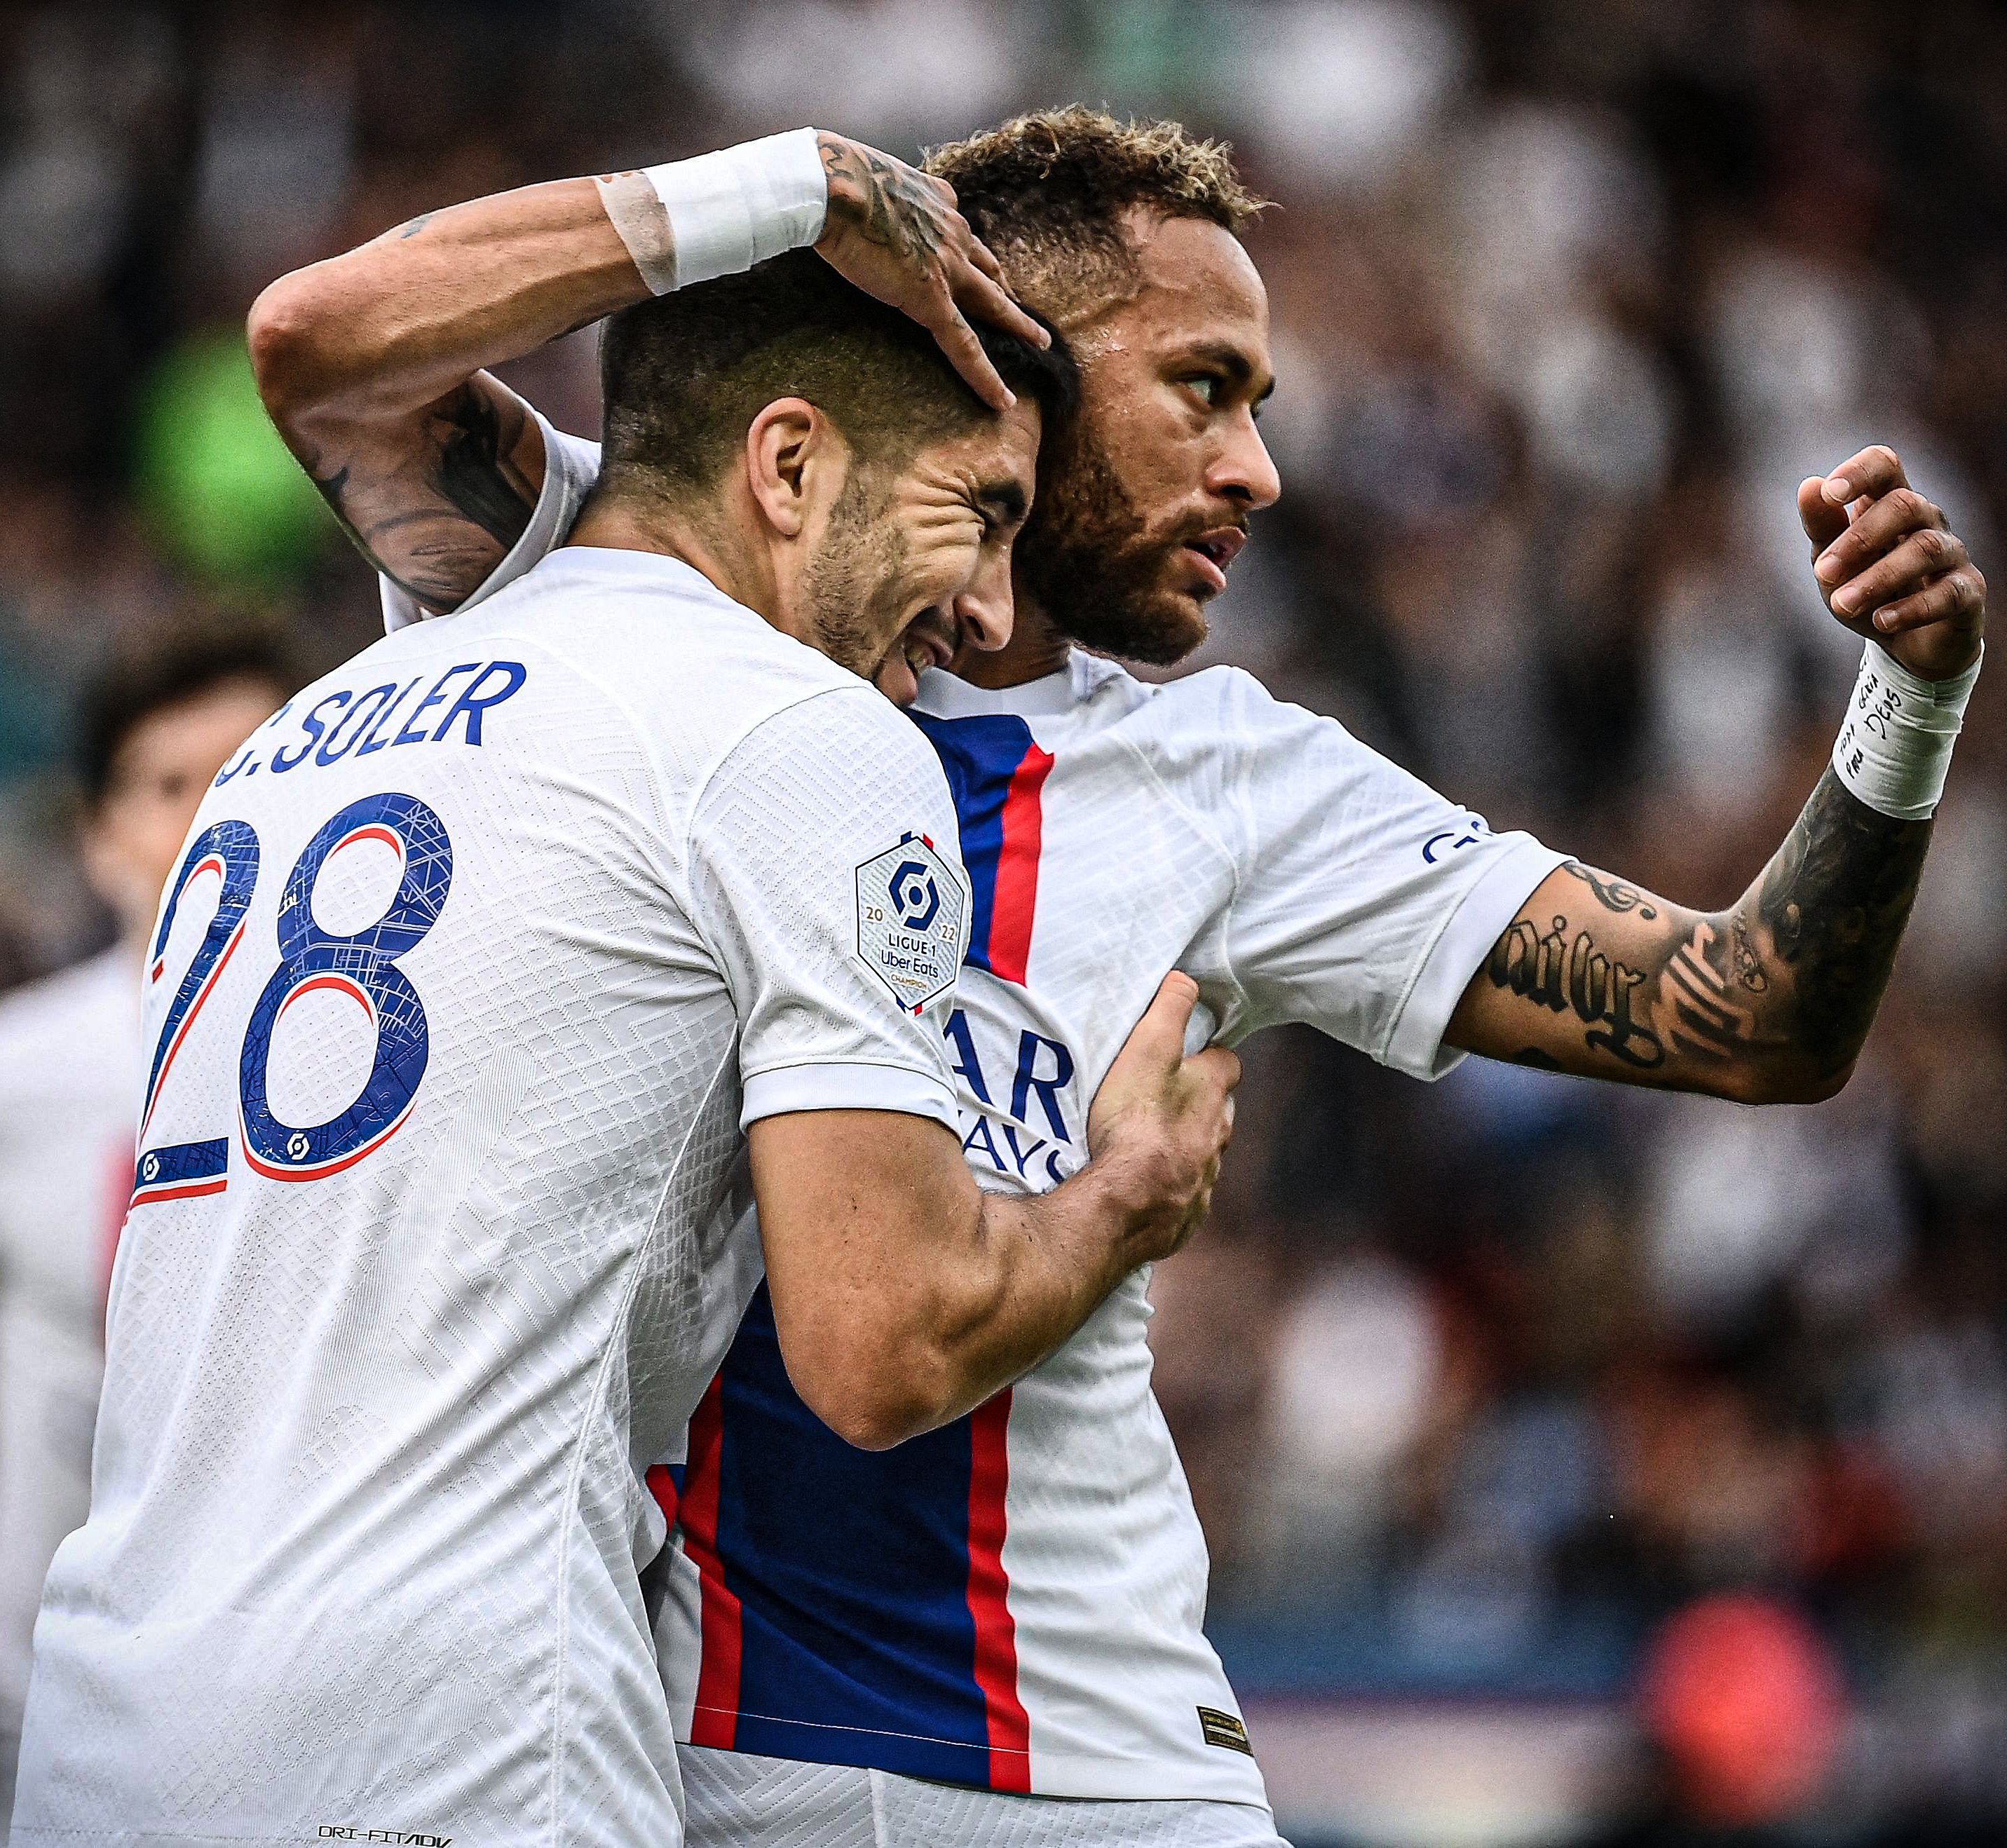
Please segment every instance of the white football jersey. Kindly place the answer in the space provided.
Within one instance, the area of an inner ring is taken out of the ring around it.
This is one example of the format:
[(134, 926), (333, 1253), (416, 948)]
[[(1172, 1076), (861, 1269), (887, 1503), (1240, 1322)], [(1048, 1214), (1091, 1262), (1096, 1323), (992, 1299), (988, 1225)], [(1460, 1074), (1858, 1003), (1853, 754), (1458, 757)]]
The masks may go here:
[[(1202, 1630), (1208, 1561), (1180, 1466), (1152, 1391), (1146, 1272), (1137, 1274), (1049, 1360), (970, 1417), (880, 1455), (852, 1451), (817, 1421), (788, 1385), (763, 1289), (691, 1424), (686, 1458), (651, 1475), (678, 1531), (660, 1568), (661, 1664), (683, 1740), (1057, 1797), (1266, 1800), (1236, 1702)], [(974, 925), (956, 1009), (945, 1022), (968, 1160), (986, 1188), (1043, 1191), (1082, 1165), (1088, 1103), (1167, 971), (1189, 972), (1228, 1045), (1271, 1023), (1307, 1022), (1401, 1071), (1433, 1079), (1459, 1060), (1442, 1036), (1467, 983), (1526, 898), (1564, 858), (1522, 834), (1500, 835), (1324, 718), (1275, 700), (1245, 672), (1215, 668), (1159, 687), (1082, 653), (1056, 675), (992, 693), (937, 672), (923, 676), (917, 720), (947, 769), (974, 895)], [(593, 446), (556, 436), (539, 522), (558, 532), (597, 469)]]
[(970, 913), (949, 793), (926, 742), (875, 691), (665, 557), (564, 550), (475, 613), (390, 637), (291, 701), (217, 776), (164, 900), (146, 988), (144, 1121), (115, 1273), (90, 1519), (58, 1551), (41, 1609), (15, 1825), (16, 1843), (336, 1840), (667, 1845), (680, 1840), (673, 1733), (637, 1578), (665, 1535), (641, 1472), (686, 1426), (759, 1276), (742, 1160), (744, 1125), (780, 1111), (862, 1107), (957, 1120), (942, 1033)]
[(12, 1789), (12, 1755), (28, 1680), (31, 1635), (45, 1572), (58, 1542), (86, 1518), (92, 1434), (101, 1382), (104, 1307), (115, 1243), (131, 1183), (139, 1053), (139, 969), (129, 947), (121, 946), (0, 1000), (0, 1804)]

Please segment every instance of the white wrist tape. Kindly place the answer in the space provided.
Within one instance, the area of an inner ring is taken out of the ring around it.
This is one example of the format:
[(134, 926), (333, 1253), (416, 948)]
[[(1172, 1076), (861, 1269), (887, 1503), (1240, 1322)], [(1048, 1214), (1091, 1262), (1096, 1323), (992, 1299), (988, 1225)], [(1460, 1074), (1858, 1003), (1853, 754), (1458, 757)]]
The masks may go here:
[(602, 203), (646, 283), (656, 294), (744, 270), (788, 250), (812, 244), (821, 235), (828, 191), (816, 130), (808, 128), (779, 134), (698, 157), (598, 180)]
[(1847, 716), (1836, 741), (1832, 762), (1837, 777), (1866, 805), (1894, 819), (1918, 821), (1931, 816), (1942, 795), (1953, 749), (1981, 662), (1949, 680), (1931, 682), (1914, 675), (1871, 640), (1867, 644)]

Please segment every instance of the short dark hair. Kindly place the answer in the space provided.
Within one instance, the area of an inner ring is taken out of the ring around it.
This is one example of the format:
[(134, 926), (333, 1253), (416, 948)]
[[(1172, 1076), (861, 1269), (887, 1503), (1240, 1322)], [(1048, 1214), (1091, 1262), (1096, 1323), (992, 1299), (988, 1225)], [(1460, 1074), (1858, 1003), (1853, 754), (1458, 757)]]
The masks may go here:
[[(620, 311), (607, 322), (601, 351), (605, 466), (611, 474), (633, 469), (675, 488), (706, 488), (717, 482), (760, 409), (779, 399), (799, 396), (824, 411), (859, 454), (875, 460), (973, 425), (988, 411), (951, 366), (929, 332), (848, 283), (813, 251), (799, 249), (737, 274), (696, 284)], [(1078, 372), (1061, 340), (1042, 351), (1014, 336), (978, 326), (985, 350), (1012, 391), (1038, 401), (1049, 421), (1070, 416), (1078, 400)]]
[(1246, 187), (1236, 169), (1229, 144), (1194, 136), (1175, 121), (1121, 121), (1104, 111), (1074, 106), (1028, 113), (927, 153), (925, 170), (954, 188), (958, 209), (1000, 261), (1013, 286), (1035, 311), (1067, 324), (1134, 291), (1138, 271), (1135, 254), (1121, 221), (1134, 207), (1166, 217), (1209, 220), (1238, 236), (1268, 203)]
[(283, 699), (298, 689), (304, 679), (294, 646), (283, 630), (271, 624), (198, 615), (150, 626), (110, 652), (99, 664), (84, 689), (79, 705), (76, 764), (87, 801), (95, 809), (109, 792), (114, 766), (125, 742), (141, 725), (157, 714), (209, 693), (232, 682), (250, 680), (270, 683)]

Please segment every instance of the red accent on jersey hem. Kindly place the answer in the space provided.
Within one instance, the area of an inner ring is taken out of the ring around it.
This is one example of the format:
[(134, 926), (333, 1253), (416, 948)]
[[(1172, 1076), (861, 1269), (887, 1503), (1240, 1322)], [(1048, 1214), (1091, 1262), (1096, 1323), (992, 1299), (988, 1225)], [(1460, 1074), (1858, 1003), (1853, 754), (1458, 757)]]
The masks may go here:
[(689, 1431), (689, 1452), (679, 1511), (686, 1553), (699, 1574), (700, 1601), (700, 1663), (690, 1741), (694, 1746), (734, 1750), (740, 1695), (742, 1646), (742, 1614), (740, 1599), (728, 1588), (717, 1548), (722, 1441), (722, 1376), (714, 1379), (693, 1417)]
[(1000, 1556), (1006, 1534), (1008, 1477), (1007, 1430), (1011, 1394), (1007, 1388), (971, 1415), (971, 1475), (968, 1515), (968, 1606), (975, 1630), (974, 1673), (984, 1698), (989, 1752), (989, 1786), (993, 1790), (1023, 1793), (1030, 1791), (1028, 1717), (1018, 1694), (1014, 1622), (1008, 1606), (1009, 1581)]
[(226, 1175), (157, 1190), (139, 1190), (132, 1195), (129, 1205), (133, 1208), (176, 1200), (210, 1195), (226, 1191), (229, 1182)]
[(1013, 774), (1004, 806), (988, 953), (991, 972), (1000, 979), (1024, 985), (1035, 919), (1039, 867), (1042, 847), (1042, 790), (1055, 759), (1033, 742)]

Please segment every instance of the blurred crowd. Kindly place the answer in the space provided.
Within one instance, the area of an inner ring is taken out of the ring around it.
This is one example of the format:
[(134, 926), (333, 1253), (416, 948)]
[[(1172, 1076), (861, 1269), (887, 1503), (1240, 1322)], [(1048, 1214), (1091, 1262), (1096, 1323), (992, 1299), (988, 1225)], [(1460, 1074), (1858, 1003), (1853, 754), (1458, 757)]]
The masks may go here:
[[(1076, 99), (1179, 118), (1230, 138), (1272, 210), (1249, 238), (1273, 294), (1280, 389), (1265, 422), (1286, 486), (1220, 603), (1204, 661), (1238, 661), (1490, 816), (1691, 903), (1726, 903), (1779, 841), (1821, 768), (1859, 652), (1815, 594), (1794, 489), (1871, 439), (1890, 442), (2007, 590), (2007, 13), (1975, 0), (1908, 9), (1823, 0), (778, 0), (700, 9), (646, 1), (270, 6), (64, 2), (0, 8), (0, 989), (37, 978), (109, 940), (72, 846), (76, 692), (123, 637), (191, 608), (288, 629), (312, 665), (340, 658), (376, 633), (375, 586), (263, 422), (242, 354), (243, 312), (265, 281), (428, 207), (531, 180), (640, 164), (810, 120), (905, 153), (1028, 104)], [(2007, 680), (1996, 672), (1977, 693), (1907, 947), (1858, 1077), (1831, 1104), (1759, 1114), (1472, 1061), (1434, 1088), (1399, 1079), (1305, 1031), (1257, 1042), (1213, 1228), (1157, 1278), (1159, 1388), (1215, 1550), (1216, 1629), (1245, 1692), (1614, 1698), (1644, 1686), (1660, 1755), (1640, 1772), (1635, 1806), (1698, 1827), (1844, 1817), (1906, 1842), (2007, 1822)], [(1764, 1709), (1802, 1776), (1751, 1779), (1709, 1751), (1709, 1639), (1734, 1663), (1773, 1659), (1788, 1691)], [(590, 333), (527, 360), (510, 376), (565, 428), (597, 430)]]

